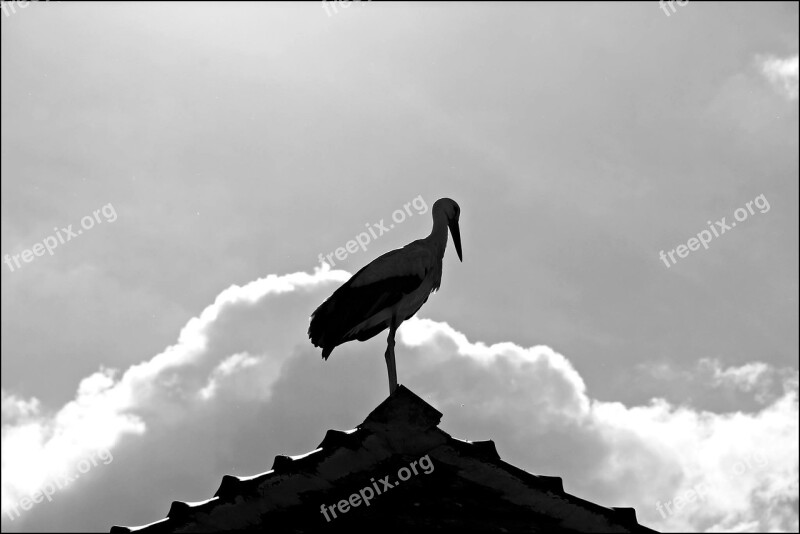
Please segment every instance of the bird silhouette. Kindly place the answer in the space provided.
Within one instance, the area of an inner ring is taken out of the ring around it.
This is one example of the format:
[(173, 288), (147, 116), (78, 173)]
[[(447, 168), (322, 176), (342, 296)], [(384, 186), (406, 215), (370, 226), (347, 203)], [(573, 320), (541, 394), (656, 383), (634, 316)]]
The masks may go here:
[(312, 313), (308, 334), (314, 346), (322, 348), (322, 359), (327, 360), (334, 348), (351, 340), (365, 341), (389, 328), (385, 357), (389, 379), (390, 395), (397, 387), (397, 380), (394, 347), (396, 332), (402, 322), (412, 317), (427, 300), (431, 293), (439, 289), (442, 275), (442, 262), (447, 242), (448, 227), (459, 259), (463, 261), (462, 256), (459, 224), (460, 208), (456, 202), (448, 198), (440, 198), (432, 206), (433, 229), (427, 237), (414, 241), (403, 247), (383, 254), (365, 266), (340, 287)]

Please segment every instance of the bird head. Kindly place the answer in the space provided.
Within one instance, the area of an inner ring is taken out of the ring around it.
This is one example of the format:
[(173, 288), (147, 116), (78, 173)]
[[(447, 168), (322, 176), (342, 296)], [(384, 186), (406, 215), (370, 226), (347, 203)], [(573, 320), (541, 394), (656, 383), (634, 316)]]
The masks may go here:
[(453, 239), (453, 242), (460, 261), (463, 261), (462, 254), (459, 223), (460, 211), (460, 207), (454, 200), (447, 198), (441, 198), (434, 203), (432, 210), (433, 217), (436, 218), (438, 214), (446, 218), (447, 224)]

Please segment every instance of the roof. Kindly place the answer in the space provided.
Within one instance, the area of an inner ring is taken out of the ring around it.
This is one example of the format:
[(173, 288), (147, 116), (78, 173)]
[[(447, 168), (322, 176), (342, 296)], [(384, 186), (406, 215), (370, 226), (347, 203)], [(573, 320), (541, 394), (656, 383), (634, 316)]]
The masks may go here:
[(394, 393), (373, 410), (360, 426), (350, 431), (329, 430), (317, 448), (300, 456), (276, 456), (270, 471), (251, 477), (224, 476), (213, 498), (198, 503), (173, 502), (165, 519), (140, 527), (113, 526), (110, 532), (243, 532), (247, 531), (304, 533), (349, 531), (363, 532), (656, 532), (638, 524), (634, 508), (608, 508), (565, 493), (561, 478), (535, 475), (502, 461), (493, 441), (465, 441), (454, 438), (437, 427), (443, 415), (401, 384)]

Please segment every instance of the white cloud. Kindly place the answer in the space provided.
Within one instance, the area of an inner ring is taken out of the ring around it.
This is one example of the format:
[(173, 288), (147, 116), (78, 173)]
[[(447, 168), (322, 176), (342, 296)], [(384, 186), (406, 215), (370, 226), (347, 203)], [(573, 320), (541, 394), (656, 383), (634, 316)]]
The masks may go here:
[(717, 360), (712, 361), (706, 360), (712, 367), (713, 373), (713, 380), (715, 385), (722, 385), (729, 384), (742, 390), (748, 392), (753, 390), (759, 385), (770, 370), (770, 366), (763, 362), (752, 362), (739, 367), (730, 367), (723, 370)]
[(208, 400), (213, 398), (222, 381), (239, 371), (256, 365), (260, 362), (258, 358), (251, 356), (246, 353), (237, 353), (225, 359), (215, 368), (210, 377), (206, 386), (200, 390), (199, 394), (203, 399)]
[(761, 66), (762, 72), (770, 82), (790, 100), (798, 100), (798, 56), (796, 53), (793, 57), (781, 58), (770, 56), (761, 59)]
[[(443, 427), (454, 435), (477, 439), (494, 439), (503, 458), (532, 472), (563, 476), (567, 491), (609, 506), (635, 506), (641, 522), (658, 530), (735, 530), (747, 527), (790, 530), (797, 528), (798, 384), (796, 377), (779, 382), (766, 380), (777, 371), (761, 362), (725, 369), (714, 360), (706, 360), (707, 376), (721, 385), (756, 390), (768, 382), (779, 389), (757, 412), (714, 413), (655, 399), (643, 407), (592, 399), (582, 378), (567, 358), (547, 346), (522, 347), (512, 342), (489, 345), (472, 341), (448, 324), (415, 317), (400, 328), (397, 349), (400, 380), (444, 413)], [(142, 523), (163, 517), (163, 505), (176, 497), (142, 472), (154, 454), (162, 458), (156, 471), (172, 483), (187, 479), (195, 498), (206, 498), (213, 491), (190, 478), (200, 472), (217, 481), (233, 461), (247, 475), (263, 465), (264, 440), (289, 454), (305, 453), (309, 440), (342, 421), (360, 420), (374, 405), (364, 405), (362, 391), (385, 390), (384, 359), (373, 354), (384, 338), (362, 344), (352, 342), (324, 363), (305, 337), (309, 312), (349, 273), (328, 270), (269, 277), (225, 290), (180, 332), (178, 343), (120, 375), (105, 368), (80, 382), (76, 399), (51, 415), (37, 404), (3, 393), (3, 510), (95, 450), (137, 443), (113, 467), (130, 471), (124, 482), (128, 490), (153, 499), (152, 516), (138, 517)], [(677, 509), (676, 498), (700, 489), (702, 498)], [(126, 504), (117, 499), (106, 522), (119, 521)], [(85, 506), (96, 511), (95, 500), (107, 497), (97, 489)], [(109, 487), (120, 485), (120, 480), (107, 480)]]
[[(116, 381), (114, 370), (104, 369), (80, 381), (76, 398), (53, 415), (39, 414), (37, 400), (24, 401), (3, 392), (2, 461), (2, 511), (6, 512), (58, 477), (73, 475), (80, 460), (111, 448), (127, 434), (144, 434), (148, 424), (139, 412), (161, 411), (163, 417), (177, 417), (181, 410), (184, 396), (199, 395), (204, 390), (209, 397), (222, 375), (233, 373), (234, 368), (252, 365), (252, 360), (227, 359), (217, 366), (209, 360), (209, 330), (225, 308), (253, 304), (268, 295), (277, 295), (331, 281), (341, 281), (349, 275), (342, 271), (318, 270), (316, 274), (297, 273), (279, 277), (271, 275), (241, 287), (234, 285), (220, 293), (213, 304), (204, 309), (200, 316), (190, 320), (180, 333), (178, 342), (146, 362), (132, 366)], [(205, 369), (207, 387), (202, 389), (196, 379), (197, 368)], [(25, 419), (21, 423), (16, 420), (23, 415)]]
[(2, 401), (2, 421), (27, 419), (38, 414), (40, 407), (40, 402), (35, 397), (29, 400), (21, 399), (19, 397), (6, 393), (6, 391), (1, 391)]
[(797, 380), (797, 372), (790, 368), (777, 368), (762, 362), (752, 362), (736, 367), (723, 368), (719, 360), (715, 359), (704, 358), (699, 361), (697, 370), (701, 376), (709, 373), (708, 382), (714, 387), (731, 389), (753, 394), (755, 400), (763, 404), (773, 402), (782, 390), (797, 388), (792, 383)]
[[(774, 402), (757, 413), (715, 413), (684, 406), (677, 407), (662, 399), (653, 399), (649, 405), (628, 407), (620, 403), (592, 400), (581, 377), (564, 357), (546, 346), (524, 348), (508, 342), (490, 346), (468, 342), (465, 336), (447, 325), (427, 320), (410, 320), (401, 336), (405, 344), (422, 347), (418, 372), (443, 366), (440, 359), (452, 351), (481, 363), (482, 370), (475, 377), (480, 382), (470, 382), (470, 372), (456, 370), (431, 388), (445, 414), (456, 412), (456, 405), (442, 396), (467, 391), (474, 404), (469, 411), (470, 420), (512, 419), (529, 423), (512, 430), (521, 447), (540, 447), (542, 434), (567, 427), (570, 440), (583, 440), (604, 454), (590, 453), (593, 464), (575, 478), (565, 477), (565, 484), (595, 495), (595, 500), (606, 504), (612, 488), (623, 486), (614, 505), (635, 506), (642, 522), (658, 530), (693, 531), (735, 528), (739, 522), (754, 521), (763, 528), (794, 529), (798, 519), (789, 512), (783, 524), (770, 524), (774, 517), (762, 512), (769, 503), (782, 502), (787, 509), (797, 505), (798, 393), (796, 381), (785, 380), (782, 393)], [(766, 364), (756, 363), (722, 370), (715, 361), (716, 379), (750, 389), (762, 386), (764, 378), (777, 372)], [(675, 499), (698, 487), (703, 492), (702, 499), (675, 507)], [(554, 448), (540, 460), (530, 453), (529, 460), (548, 465), (563, 451)], [(579, 477), (588, 475), (596, 480), (586, 485)], [(566, 442), (565, 451), (575, 446)], [(434, 393), (443, 384), (442, 393)]]

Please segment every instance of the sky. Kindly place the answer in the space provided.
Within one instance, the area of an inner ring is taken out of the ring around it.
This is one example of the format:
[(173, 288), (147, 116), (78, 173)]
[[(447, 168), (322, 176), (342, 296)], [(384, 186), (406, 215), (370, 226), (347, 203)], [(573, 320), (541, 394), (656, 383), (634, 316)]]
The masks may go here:
[(0, 164), (2, 335), (2, 531), (107, 531), (112, 524), (139, 525), (162, 519), (173, 500), (196, 501), (211, 497), (224, 474), (249, 476), (268, 470), (275, 455), (313, 451), (328, 428), (353, 429), (386, 396), (385, 335), (339, 347), (325, 363), (306, 337), (309, 315), (340, 283), (379, 255), (429, 234), (434, 200), (448, 196), (460, 204), (463, 263), (447, 248), (441, 289), (398, 331), (398, 380), (444, 413), (440, 428), (461, 439), (494, 439), (502, 459), (533, 473), (563, 477), (566, 492), (606, 506), (635, 506), (640, 523), (662, 531), (797, 531), (798, 523), (798, 3), (612, 3), (316, 3), (2, 3), (1, 32)]

